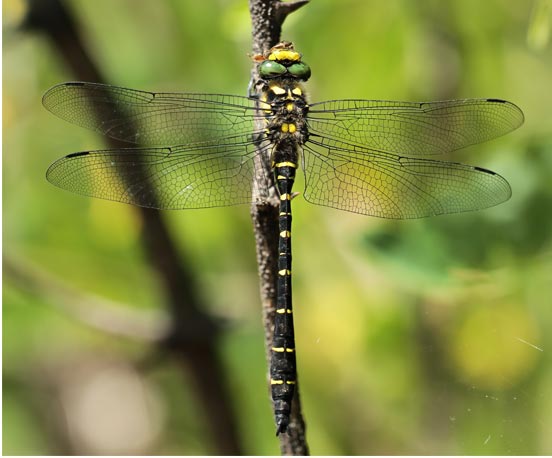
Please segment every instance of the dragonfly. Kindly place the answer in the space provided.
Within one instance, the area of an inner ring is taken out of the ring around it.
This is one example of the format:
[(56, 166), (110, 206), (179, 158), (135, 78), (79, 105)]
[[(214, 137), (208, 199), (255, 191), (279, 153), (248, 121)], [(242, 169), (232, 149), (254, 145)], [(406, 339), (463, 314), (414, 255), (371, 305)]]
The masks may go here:
[[(369, 216), (394, 219), (407, 219), (484, 209), (510, 199), (511, 189), (507, 181), (497, 173), (480, 167), (438, 160), (431, 157), (493, 139), (513, 131), (524, 122), (523, 112), (513, 103), (498, 99), (470, 99), (426, 102), (410, 102), (348, 99), (309, 103), (304, 87), (312, 72), (291, 42), (281, 42), (261, 55), (254, 56), (259, 76), (257, 93), (244, 96), (220, 94), (149, 92), (86, 82), (70, 82), (56, 85), (45, 93), (42, 104), (54, 114), (67, 121), (129, 144), (127, 148), (75, 152), (55, 161), (47, 170), (47, 179), (56, 186), (78, 194), (163, 210), (175, 210), (217, 207), (262, 201), (269, 193), (265, 188), (273, 183), (279, 199), (277, 302), (275, 314), (270, 369), (270, 381), (277, 435), (288, 430), (297, 377), (291, 284), (291, 237), (293, 186), (297, 169), (301, 168), (305, 178), (304, 199), (311, 203)], [(269, 181), (260, 179), (259, 157), (271, 161)]]

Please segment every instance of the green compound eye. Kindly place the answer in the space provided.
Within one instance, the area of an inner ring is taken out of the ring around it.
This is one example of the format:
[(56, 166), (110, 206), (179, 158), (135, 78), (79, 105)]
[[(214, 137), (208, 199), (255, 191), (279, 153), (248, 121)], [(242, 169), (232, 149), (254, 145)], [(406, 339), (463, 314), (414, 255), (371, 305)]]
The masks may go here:
[(287, 70), (285, 66), (277, 62), (269, 60), (265, 60), (260, 64), (259, 71), (261, 78), (273, 78), (284, 74)]
[(288, 72), (292, 75), (296, 77), (305, 81), (309, 79), (311, 75), (311, 71), (309, 66), (305, 63), (303, 62), (299, 62), (293, 64), (287, 68)]

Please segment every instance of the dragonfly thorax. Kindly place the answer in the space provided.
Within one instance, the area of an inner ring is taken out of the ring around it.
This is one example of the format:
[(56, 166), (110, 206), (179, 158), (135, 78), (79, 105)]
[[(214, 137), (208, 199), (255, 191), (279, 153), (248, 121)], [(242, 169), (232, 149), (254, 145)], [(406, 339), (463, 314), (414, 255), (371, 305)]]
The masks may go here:
[(295, 80), (289, 79), (281, 79), (277, 80), (272, 80), (263, 87), (260, 99), (265, 113), (266, 127), (266, 135), (271, 142), (276, 145), (280, 144), (284, 141), (289, 141), (299, 145), (304, 144), (308, 139), (308, 132), (306, 118), (308, 111), (308, 107), (302, 86)]

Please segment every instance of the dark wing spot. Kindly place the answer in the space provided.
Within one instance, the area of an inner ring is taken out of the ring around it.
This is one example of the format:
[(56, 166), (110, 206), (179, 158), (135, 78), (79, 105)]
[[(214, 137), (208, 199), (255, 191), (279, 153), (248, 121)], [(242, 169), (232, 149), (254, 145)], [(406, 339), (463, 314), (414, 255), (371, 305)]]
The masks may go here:
[(492, 175), (497, 175), (496, 173), (490, 170), (483, 168), (475, 166), (474, 165), (473, 169), (479, 171)]
[(77, 153), (72, 153), (66, 156), (66, 158), (70, 158), (82, 156), (88, 155), (91, 153), (89, 152), (75, 152)]

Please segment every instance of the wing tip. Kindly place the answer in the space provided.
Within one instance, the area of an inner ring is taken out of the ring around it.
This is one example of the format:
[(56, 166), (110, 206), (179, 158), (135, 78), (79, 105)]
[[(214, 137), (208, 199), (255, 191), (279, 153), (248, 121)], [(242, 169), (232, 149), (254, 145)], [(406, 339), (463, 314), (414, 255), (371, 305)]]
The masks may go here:
[(487, 98), (486, 101), (492, 103), (504, 104), (510, 107), (513, 111), (517, 117), (516, 124), (513, 125), (512, 130), (514, 130), (518, 128), (524, 123), (525, 119), (525, 115), (523, 111), (519, 106), (512, 102), (507, 100), (496, 98)]
[(52, 104), (53, 97), (66, 90), (74, 87), (79, 88), (87, 86), (91, 87), (96, 86), (105, 86), (99, 83), (94, 83), (79, 81), (70, 81), (56, 84), (47, 90), (42, 97), (42, 103), (44, 107), (53, 113), (56, 114), (54, 110), (56, 104)]
[(43, 94), (42, 99), (42, 105), (49, 111), (55, 114), (54, 108), (56, 104), (53, 104), (53, 97), (60, 93), (66, 88), (70, 86), (75, 86), (82, 85), (85, 83), (79, 82), (65, 82), (56, 84), (50, 88)]

